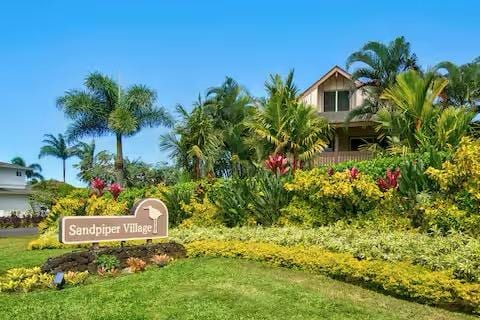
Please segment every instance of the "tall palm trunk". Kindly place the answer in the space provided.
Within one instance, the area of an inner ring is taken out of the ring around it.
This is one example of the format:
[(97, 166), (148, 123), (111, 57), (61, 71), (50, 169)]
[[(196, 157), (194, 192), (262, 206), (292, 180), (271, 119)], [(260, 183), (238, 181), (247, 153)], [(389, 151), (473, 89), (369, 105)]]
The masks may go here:
[(117, 133), (116, 136), (116, 153), (115, 166), (117, 183), (118, 183), (122, 184), (124, 180), (124, 167), (123, 152), (122, 135)]
[(66, 180), (66, 160), (65, 158), (62, 159), (63, 161), (62, 160), (63, 164), (63, 181), (65, 184)]
[(200, 159), (199, 157), (195, 157), (194, 163), (195, 177), (196, 179), (200, 179), (201, 177)]

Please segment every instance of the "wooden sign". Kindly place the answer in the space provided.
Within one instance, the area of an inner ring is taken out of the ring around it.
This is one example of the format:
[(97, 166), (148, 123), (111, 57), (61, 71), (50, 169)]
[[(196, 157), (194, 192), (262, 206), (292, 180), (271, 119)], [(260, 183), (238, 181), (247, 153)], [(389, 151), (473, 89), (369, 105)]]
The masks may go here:
[(162, 201), (152, 198), (147, 198), (137, 202), (131, 210), (132, 215), (126, 216), (72, 216), (62, 217), (60, 221), (60, 229), (59, 238), (60, 242), (67, 244), (88, 243), (94, 243), (104, 241), (120, 241), (146, 239), (161, 238), (168, 236), (168, 209)]

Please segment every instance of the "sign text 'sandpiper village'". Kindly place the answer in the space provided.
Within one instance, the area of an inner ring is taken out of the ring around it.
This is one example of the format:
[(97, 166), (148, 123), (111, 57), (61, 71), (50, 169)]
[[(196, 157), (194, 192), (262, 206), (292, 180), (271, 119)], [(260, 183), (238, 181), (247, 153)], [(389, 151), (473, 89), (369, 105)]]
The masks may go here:
[(160, 238), (168, 236), (168, 211), (164, 203), (157, 199), (148, 198), (138, 201), (132, 209), (133, 215), (127, 216), (74, 216), (62, 217), (60, 223), (60, 242), (67, 244), (107, 241), (119, 241)]

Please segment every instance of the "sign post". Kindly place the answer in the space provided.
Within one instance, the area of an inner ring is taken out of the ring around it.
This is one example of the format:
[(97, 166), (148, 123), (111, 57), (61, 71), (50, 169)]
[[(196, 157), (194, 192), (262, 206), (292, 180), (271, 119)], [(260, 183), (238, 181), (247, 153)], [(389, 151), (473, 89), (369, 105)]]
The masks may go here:
[(129, 240), (147, 240), (147, 243), (151, 243), (152, 239), (168, 237), (168, 209), (162, 201), (152, 198), (146, 198), (137, 202), (131, 210), (132, 215), (126, 216), (72, 216), (62, 217), (60, 221), (60, 229), (59, 238), (60, 242), (67, 244), (90, 243), (97, 243), (103, 241), (118, 241), (123, 242)]

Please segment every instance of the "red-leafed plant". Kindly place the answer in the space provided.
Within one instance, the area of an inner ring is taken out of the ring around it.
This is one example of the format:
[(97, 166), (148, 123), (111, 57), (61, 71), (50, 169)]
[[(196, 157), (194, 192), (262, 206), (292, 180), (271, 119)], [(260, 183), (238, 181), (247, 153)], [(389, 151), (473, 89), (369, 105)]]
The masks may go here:
[(91, 186), (95, 193), (100, 196), (103, 195), (104, 191), (104, 190), (106, 187), (106, 182), (103, 180), (97, 177), (91, 180)]
[(289, 170), (290, 168), (288, 167), (287, 158), (282, 155), (270, 155), (266, 161), (265, 159), (265, 164), (266, 168), (276, 174), (282, 175), (286, 174)]
[(359, 174), (359, 170), (356, 168), (354, 167), (348, 170), (350, 175), (350, 179), (351, 181), (357, 179)]
[(330, 176), (334, 176), (333, 175), (335, 172), (335, 170), (331, 167), (327, 170), (327, 174)]
[(397, 189), (398, 187), (398, 179), (400, 175), (400, 170), (398, 169), (392, 172), (389, 168), (386, 172), (386, 174), (385, 178), (381, 178), (377, 180), (377, 184), (380, 189), (384, 192), (390, 189)]
[(116, 183), (112, 183), (109, 187), (108, 190), (112, 195), (115, 200), (117, 200), (118, 197), (123, 190), (120, 184)]

